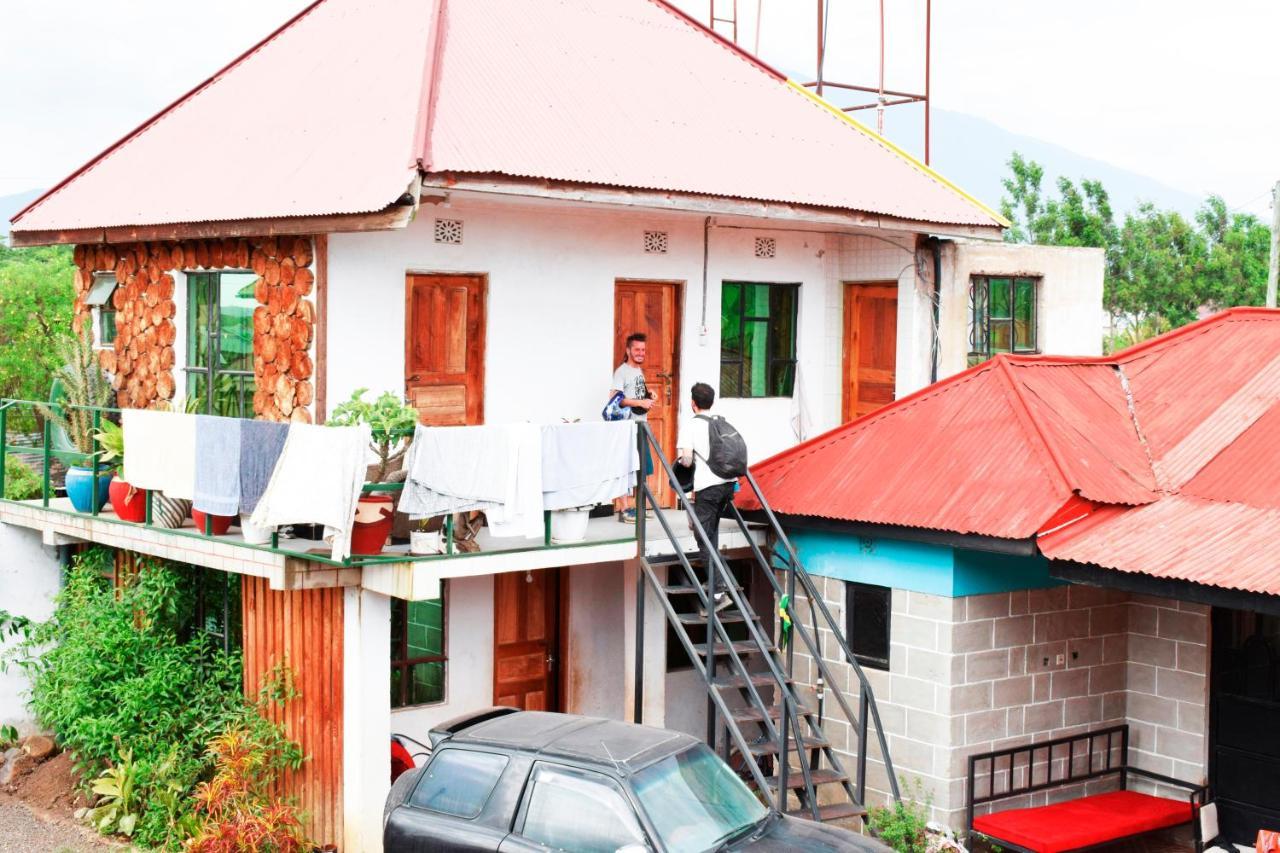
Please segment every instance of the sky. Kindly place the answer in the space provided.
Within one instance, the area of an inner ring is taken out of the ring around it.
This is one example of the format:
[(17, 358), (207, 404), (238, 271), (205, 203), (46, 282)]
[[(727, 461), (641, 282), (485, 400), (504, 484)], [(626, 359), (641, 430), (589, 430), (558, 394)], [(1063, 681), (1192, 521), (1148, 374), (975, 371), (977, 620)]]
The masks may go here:
[[(1280, 64), (1271, 41), (1280, 29), (1278, 0), (1071, 0), (934, 0), (933, 102), (938, 108), (980, 117), (1021, 135), (1039, 138), (1199, 196), (1218, 193), (1233, 207), (1268, 216), (1270, 187), (1280, 176)], [(305, 5), (303, 0), (111, 0), (7, 0), (0, 16), (0, 196), (51, 185), (206, 77)], [(739, 0), (739, 43), (751, 50), (758, 35), (760, 56), (793, 77), (813, 74), (817, 0)], [(825, 0), (830, 8), (826, 78), (874, 84), (878, 60), (876, 0)], [(911, 91), (923, 87), (923, 0), (886, 0), (886, 87)], [(706, 20), (708, 0), (673, 0), (694, 17)], [(891, 136), (909, 122), (888, 111), (885, 130)], [(934, 145), (963, 145), (963, 140), (935, 140)], [(873, 125), (874, 110), (859, 115)], [(717, 0), (725, 10), (733, 0)]]

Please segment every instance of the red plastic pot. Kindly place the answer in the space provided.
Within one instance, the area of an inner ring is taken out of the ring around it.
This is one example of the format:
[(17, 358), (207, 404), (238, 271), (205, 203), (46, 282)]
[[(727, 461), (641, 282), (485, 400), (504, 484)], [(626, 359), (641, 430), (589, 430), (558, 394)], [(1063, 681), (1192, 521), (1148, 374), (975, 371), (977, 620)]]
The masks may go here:
[(146, 513), (146, 490), (135, 489), (119, 477), (115, 477), (109, 483), (109, 500), (112, 508), (119, 519), (130, 522), (141, 523), (145, 521)]
[[(231, 523), (235, 520), (235, 516), (215, 515), (211, 515), (212, 535), (217, 536), (225, 535), (228, 531)], [(198, 510), (192, 510), (192, 518), (197, 531), (204, 534), (206, 530), (206, 514)]]
[(358, 504), (351, 539), (351, 554), (369, 556), (381, 554), (392, 529), (394, 512), (393, 499), (390, 495), (376, 494), (368, 494), (361, 497)]

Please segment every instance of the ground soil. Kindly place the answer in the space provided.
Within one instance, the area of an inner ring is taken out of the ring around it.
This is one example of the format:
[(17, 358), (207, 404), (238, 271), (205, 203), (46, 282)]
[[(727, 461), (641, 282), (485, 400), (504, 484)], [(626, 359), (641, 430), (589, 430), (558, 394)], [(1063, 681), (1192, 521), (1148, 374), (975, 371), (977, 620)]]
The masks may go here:
[(92, 804), (79, 790), (79, 776), (68, 753), (59, 753), (23, 775), (12, 788), (11, 793), (37, 810), (60, 816), (70, 817), (76, 809)]
[(116, 851), (127, 849), (100, 836), (73, 818), (75, 810), (91, 803), (79, 790), (79, 776), (68, 753), (60, 753), (45, 761), (25, 770), (8, 786), (0, 790), (0, 853), (36, 851), (56, 851), (60, 853), (87, 851)]

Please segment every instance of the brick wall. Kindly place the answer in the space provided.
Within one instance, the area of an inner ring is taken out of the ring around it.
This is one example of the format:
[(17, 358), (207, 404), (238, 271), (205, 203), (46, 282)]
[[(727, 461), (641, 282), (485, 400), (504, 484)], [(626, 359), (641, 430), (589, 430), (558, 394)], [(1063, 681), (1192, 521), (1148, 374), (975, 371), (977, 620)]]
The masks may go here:
[[(890, 671), (865, 670), (879, 705), (897, 775), (918, 781), (933, 803), (933, 818), (962, 827), (969, 754), (1060, 737), (1127, 721), (1131, 727), (1131, 760), (1140, 767), (1194, 781), (1205, 779), (1208, 609), (1083, 585), (954, 598), (893, 590)], [(859, 685), (829, 636), (823, 638), (824, 655), (835, 679), (855, 708)], [(889, 787), (873, 736), (868, 771), (868, 804), (883, 802)], [(838, 623), (844, 623), (844, 583), (836, 579), (814, 578)], [(839, 747), (856, 746), (833, 703), (827, 699), (827, 730)], [(1039, 804), (1080, 794), (1066, 789), (1003, 802), (1000, 807)], [(816, 671), (801, 645), (796, 646), (796, 677), (802, 684), (815, 684)]]

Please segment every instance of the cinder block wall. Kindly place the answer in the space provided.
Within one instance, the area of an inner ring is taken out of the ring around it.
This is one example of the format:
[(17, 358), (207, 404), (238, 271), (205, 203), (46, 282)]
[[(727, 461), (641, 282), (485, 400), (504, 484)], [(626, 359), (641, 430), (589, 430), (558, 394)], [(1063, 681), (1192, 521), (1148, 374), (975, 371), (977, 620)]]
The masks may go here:
[[(890, 671), (866, 670), (880, 709), (897, 775), (918, 782), (933, 804), (933, 818), (963, 828), (968, 758), (973, 753), (1061, 737), (1127, 721), (1131, 728), (1131, 760), (1138, 766), (1192, 781), (1204, 781), (1206, 760), (1207, 650), (1209, 631), (1207, 608), (1077, 585), (956, 598), (893, 590)], [(823, 637), (824, 658), (855, 709), (859, 686), (850, 666), (842, 662), (832, 636)], [(884, 803), (889, 787), (874, 737), (869, 752), (867, 804)], [(857, 739), (842, 722), (831, 698), (827, 698), (827, 730), (839, 747), (852, 753)], [(814, 578), (828, 605), (842, 626), (844, 619), (844, 582), (835, 579)], [(1000, 802), (1000, 808), (1039, 804), (1080, 795), (1080, 790), (1063, 789)], [(802, 684), (816, 684), (816, 669), (800, 645), (796, 648), (796, 677)]]

